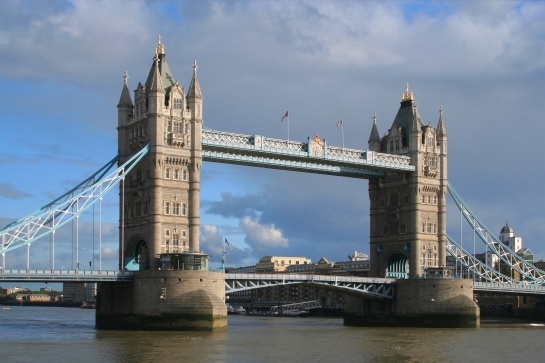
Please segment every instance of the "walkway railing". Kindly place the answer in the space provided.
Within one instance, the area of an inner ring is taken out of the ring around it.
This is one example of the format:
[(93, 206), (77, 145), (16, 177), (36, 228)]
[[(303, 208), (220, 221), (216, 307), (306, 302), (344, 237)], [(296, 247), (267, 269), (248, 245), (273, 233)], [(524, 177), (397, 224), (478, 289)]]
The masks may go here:
[(133, 280), (134, 276), (133, 272), (129, 271), (111, 270), (94, 271), (90, 270), (59, 270), (37, 269), (9, 269), (2, 271), (0, 269), (0, 281), (13, 282), (68, 282), (72, 281), (77, 282), (96, 282), (129, 281)]
[(416, 170), (408, 156), (379, 153), (372, 151), (349, 149), (328, 146), (324, 140), (308, 138), (308, 143), (268, 138), (257, 135), (244, 135), (204, 129), (202, 135), (203, 160), (209, 161), (242, 165), (325, 174), (368, 179), (382, 176), (386, 172), (410, 172)]

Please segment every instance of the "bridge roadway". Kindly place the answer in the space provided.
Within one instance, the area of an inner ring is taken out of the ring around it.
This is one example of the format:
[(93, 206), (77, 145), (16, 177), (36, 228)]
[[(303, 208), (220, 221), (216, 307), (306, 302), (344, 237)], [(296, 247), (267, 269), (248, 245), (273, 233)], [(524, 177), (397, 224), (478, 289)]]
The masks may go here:
[[(395, 295), (395, 287), (396, 279), (390, 278), (374, 278), (350, 276), (287, 274), (238, 274), (226, 273), (225, 278), (226, 294), (253, 289), (294, 284), (307, 284), (335, 289), (348, 294), (366, 295), (372, 297), (392, 300)], [(47, 283), (78, 282), (104, 282), (131, 281), (135, 278), (132, 271), (107, 270), (60, 270), (38, 269), (7, 269), (3, 271), (0, 268), (0, 282), (43, 282)], [(506, 294), (535, 295), (545, 295), (545, 286), (525, 283), (474, 282), (474, 291), (485, 292), (496, 292)]]
[(135, 278), (132, 271), (109, 270), (67, 270), (31, 269), (7, 269), (3, 272), (0, 268), (0, 282), (60, 282), (104, 282), (131, 281)]

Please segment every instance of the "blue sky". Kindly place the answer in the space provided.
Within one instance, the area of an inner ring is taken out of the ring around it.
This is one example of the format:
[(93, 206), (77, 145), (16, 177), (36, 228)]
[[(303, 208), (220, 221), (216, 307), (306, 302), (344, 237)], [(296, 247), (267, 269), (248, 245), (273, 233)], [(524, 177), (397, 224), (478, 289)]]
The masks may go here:
[[(123, 73), (128, 70), (130, 90), (146, 79), (160, 33), (172, 72), (187, 89), (191, 77), (193, 60), (197, 60), (204, 101), (204, 126), (212, 129), (277, 138), (288, 138), (287, 122), (279, 122), (286, 110), (290, 110), (289, 138), (300, 142), (317, 133), (331, 145), (342, 145), (342, 136), (335, 123), (343, 117), (345, 147), (366, 150), (375, 111), (380, 135), (386, 133), (396, 115), (406, 83), (410, 84), (425, 123), (437, 124), (439, 106), (443, 106), (449, 141), (449, 180), (470, 207), (491, 230), (498, 233), (507, 220), (538, 260), (545, 257), (544, 169), (540, 158), (545, 153), (543, 103), (545, 74), (545, 3), (529, 1), (413, 1), (95, 1), (75, 0), (53, 1), (4, 1), (0, 5), (0, 83), (2, 130), (0, 134), (0, 224), (6, 224), (38, 208), (67, 191), (117, 154), (117, 104), (123, 83)], [(212, 256), (212, 264), (219, 264), (223, 238), (229, 239), (228, 266), (254, 265), (261, 256), (272, 254), (343, 260), (354, 250), (368, 252), (369, 228), (367, 181), (299, 173), (208, 163), (203, 166), (201, 204), (201, 247)], [(117, 198), (114, 192), (104, 203), (102, 252), (104, 268), (117, 266)], [(70, 230), (58, 233), (56, 268), (69, 268), (74, 261)], [(81, 226), (80, 263), (98, 256), (98, 241), (91, 225)], [(459, 225), (459, 216), (450, 200), (448, 234), (473, 241), (468, 227)], [(40, 268), (49, 266), (48, 240), (31, 246), (31, 267)], [(27, 252), (19, 250), (6, 257), (6, 268), (25, 267)]]

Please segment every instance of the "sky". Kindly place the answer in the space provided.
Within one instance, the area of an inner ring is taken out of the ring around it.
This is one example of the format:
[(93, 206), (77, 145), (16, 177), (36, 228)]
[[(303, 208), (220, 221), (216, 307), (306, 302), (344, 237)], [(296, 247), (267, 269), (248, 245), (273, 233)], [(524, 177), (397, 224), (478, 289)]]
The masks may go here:
[[(204, 127), (222, 131), (301, 141), (318, 134), (330, 145), (366, 150), (375, 111), (379, 133), (383, 136), (391, 126), (408, 83), (414, 95), (425, 124), (437, 125), (440, 105), (448, 134), (448, 179), (474, 213), (496, 235), (507, 222), (534, 253), (534, 261), (545, 258), (544, 170), (540, 155), (545, 155), (543, 102), (545, 74), (545, 1), (163, 1), (141, 0), (122, 1), (80, 0), (25, 1), (5, 0), (0, 3), (0, 97), (2, 131), (0, 135), (0, 225), (4, 225), (43, 206), (99, 169), (117, 154), (117, 107), (126, 70), (131, 91), (146, 80), (160, 34), (171, 71), (187, 90), (196, 59), (203, 97)], [(224, 246), (227, 253), (226, 266), (252, 266), (264, 255), (303, 256), (317, 262), (322, 256), (331, 261), (343, 261), (355, 251), (369, 253), (369, 218), (368, 181), (362, 180), (212, 163), (203, 163), (201, 193), (201, 249), (211, 255), (211, 267), (218, 267)], [(82, 268), (88, 268), (88, 261), (115, 270), (118, 256), (117, 192), (113, 192), (102, 202), (102, 237), (97, 235), (97, 210), (82, 217), (76, 251)], [(472, 233), (449, 198), (447, 233), (470, 249), (483, 253), (483, 244), (474, 245)], [(55, 268), (73, 268), (76, 254), (71, 227), (56, 233)], [(31, 245), (30, 268), (50, 267), (49, 238)], [(6, 268), (25, 268), (27, 252), (26, 247), (6, 254)], [(342, 117), (344, 124), (343, 134), (335, 126)], [(287, 110), (290, 122), (279, 122)]]

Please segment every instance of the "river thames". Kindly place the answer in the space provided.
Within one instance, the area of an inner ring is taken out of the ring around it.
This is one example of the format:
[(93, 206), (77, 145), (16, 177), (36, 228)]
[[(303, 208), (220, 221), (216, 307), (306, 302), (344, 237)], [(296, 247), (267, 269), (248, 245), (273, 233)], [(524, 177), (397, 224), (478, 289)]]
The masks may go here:
[(271, 317), (230, 315), (228, 331), (221, 332), (156, 332), (134, 331), (103, 331), (94, 329), (94, 310), (52, 307), (11, 307), (0, 310), (0, 358), (2, 362), (181, 362), (393, 362), (545, 362), (545, 326), (539, 323), (498, 321), (483, 321), (480, 328), (474, 329), (379, 328), (346, 327), (339, 318), (317, 318)]

